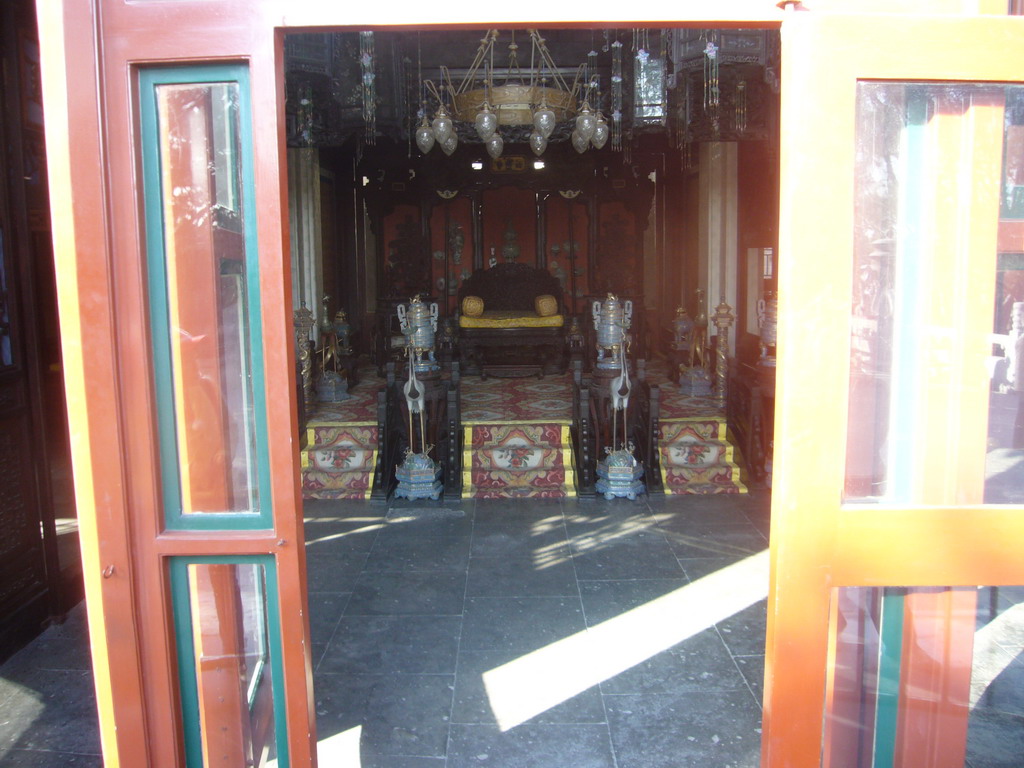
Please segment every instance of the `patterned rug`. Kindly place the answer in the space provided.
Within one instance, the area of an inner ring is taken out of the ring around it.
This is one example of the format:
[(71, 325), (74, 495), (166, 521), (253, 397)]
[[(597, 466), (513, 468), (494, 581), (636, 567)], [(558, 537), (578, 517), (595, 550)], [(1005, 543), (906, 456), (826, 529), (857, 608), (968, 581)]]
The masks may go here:
[(575, 481), (569, 425), (572, 417), (572, 382), (571, 373), (543, 378), (490, 378), (485, 381), (475, 375), (461, 379), (462, 422), (464, 430), (463, 451), (463, 498), (555, 498), (575, 495)]
[(659, 450), (663, 484), (666, 492), (672, 494), (702, 494), (746, 493), (747, 489), (741, 478), (741, 471), (736, 460), (737, 449), (729, 440), (724, 417), (708, 417), (668, 421), (662, 420), (659, 424)]
[(307, 414), (307, 439), (309, 445), (314, 445), (316, 436), (313, 430), (319, 426), (356, 425), (364, 426), (368, 425), (377, 426), (377, 393), (384, 384), (384, 380), (377, 378), (375, 366), (360, 367), (358, 383), (349, 393), (349, 399), (334, 403), (315, 403)]
[(663, 485), (667, 494), (703, 494), (746, 493), (747, 489), (741, 478), (738, 451), (729, 438), (725, 408), (718, 406), (711, 397), (694, 397), (681, 393), (678, 386), (669, 379), (665, 365), (661, 360), (648, 364), (647, 377), (650, 384), (660, 388), (659, 449)]
[(542, 378), (489, 378), (485, 381), (478, 376), (468, 376), (461, 379), (462, 424), (535, 423), (570, 424), (572, 416), (572, 377), (569, 373)]
[(658, 360), (647, 363), (647, 380), (651, 386), (659, 386), (661, 396), (660, 403), (661, 420), (691, 419), (704, 417), (710, 414), (719, 415), (724, 419), (725, 409), (717, 405), (712, 397), (696, 397), (683, 394), (678, 386), (670, 380), (665, 362)]
[(557, 498), (575, 495), (575, 474), (573, 468), (570, 432), (568, 424), (509, 423), (464, 425), (463, 462), (463, 498)]
[(300, 454), (303, 498), (340, 499), (368, 499), (371, 491), (378, 450), (377, 393), (384, 384), (383, 380), (377, 378), (375, 368), (371, 367), (360, 368), (358, 384), (352, 388), (349, 399), (335, 403), (315, 403), (307, 416), (306, 445)]

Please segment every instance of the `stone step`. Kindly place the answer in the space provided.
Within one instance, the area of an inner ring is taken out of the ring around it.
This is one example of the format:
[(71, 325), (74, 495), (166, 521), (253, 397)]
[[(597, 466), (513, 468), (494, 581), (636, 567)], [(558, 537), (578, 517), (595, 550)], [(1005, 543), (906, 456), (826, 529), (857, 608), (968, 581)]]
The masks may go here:
[(498, 447), (508, 444), (531, 444), (555, 447), (566, 447), (571, 441), (568, 424), (555, 423), (537, 424), (518, 424), (477, 424), (464, 427), (464, 445), (476, 449), (483, 449), (491, 447)]
[(304, 449), (301, 454), (301, 464), (303, 471), (310, 470), (317, 470), (329, 473), (339, 473), (372, 470), (376, 460), (377, 447), (361, 445), (353, 443), (343, 443), (329, 447)]
[(342, 444), (355, 444), (369, 448), (376, 448), (378, 444), (378, 429), (376, 425), (328, 424), (318, 424), (307, 427), (306, 433), (307, 441), (307, 449), (320, 449)]
[(727, 441), (719, 440), (701, 440), (690, 437), (685, 437), (670, 443), (660, 445), (662, 465), (670, 467), (682, 467), (700, 469), (723, 465), (730, 466), (735, 463), (735, 447)]
[(466, 426), (464, 430), (463, 455), (463, 498), (561, 498), (575, 495), (575, 471), (573, 465), (570, 431), (568, 424), (481, 424)]
[(730, 442), (725, 418), (716, 416), (694, 417), (659, 422), (659, 451), (663, 484), (667, 494), (691, 494), (700, 495), (730, 493), (745, 493), (747, 489), (741, 478), (741, 471), (737, 463), (738, 455), (734, 444)]
[(307, 427), (307, 446), (300, 453), (303, 498), (340, 499), (369, 499), (377, 459), (378, 445), (378, 429), (375, 425), (357, 424), (320, 423)]
[(705, 418), (693, 418), (673, 420), (660, 420), (659, 425), (660, 439), (661, 443), (671, 443), (684, 438), (694, 438), (702, 440), (716, 440), (723, 441), (727, 439), (727, 425), (724, 418), (709, 417)]
[(305, 469), (302, 473), (302, 490), (304, 498), (345, 498), (368, 499), (372, 488), (373, 470), (372, 465), (369, 470), (363, 469), (354, 471), (334, 472), (326, 472), (314, 469)]
[(507, 471), (468, 470), (463, 473), (463, 498), (562, 498), (575, 496), (575, 474), (571, 467), (547, 470)]
[(692, 467), (662, 466), (662, 478), (666, 493), (677, 494), (742, 493), (747, 493), (746, 485), (742, 482), (740, 469), (736, 464), (705, 467)]

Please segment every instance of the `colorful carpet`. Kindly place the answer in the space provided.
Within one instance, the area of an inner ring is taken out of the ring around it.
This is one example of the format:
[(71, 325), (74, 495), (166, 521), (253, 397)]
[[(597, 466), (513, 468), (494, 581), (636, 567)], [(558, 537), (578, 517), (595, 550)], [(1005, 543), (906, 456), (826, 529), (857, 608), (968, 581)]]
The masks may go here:
[(680, 391), (679, 386), (671, 381), (664, 361), (659, 360), (647, 363), (647, 380), (651, 386), (659, 386), (661, 396), (660, 403), (661, 420), (688, 419), (700, 418), (712, 414), (719, 414), (724, 418), (725, 410), (715, 404), (714, 398), (708, 397), (696, 397), (684, 394)]
[(377, 426), (377, 393), (384, 384), (384, 379), (377, 379), (375, 367), (360, 367), (358, 384), (349, 392), (349, 399), (334, 403), (315, 403), (307, 414), (307, 445), (314, 445), (316, 441), (315, 428), (323, 426), (329, 427), (341, 425)]
[(464, 425), (463, 462), (463, 498), (559, 498), (575, 495), (575, 474), (573, 468), (569, 424), (542, 423)]
[(303, 498), (338, 499), (368, 499), (371, 492), (378, 451), (377, 394), (384, 382), (376, 377), (374, 367), (361, 368), (359, 382), (352, 390), (349, 399), (335, 403), (315, 403), (308, 414), (306, 428), (306, 444), (300, 454)]
[(531, 378), (489, 378), (485, 381), (476, 375), (461, 378), (462, 424), (538, 423), (559, 424), (570, 424), (572, 416), (572, 378), (570, 373), (541, 379)]
[(664, 363), (656, 361), (647, 366), (647, 379), (652, 386), (658, 386), (660, 391), (659, 450), (663, 485), (667, 494), (709, 494), (746, 493), (747, 489), (741, 478), (738, 451), (729, 438), (725, 408), (718, 406), (711, 397), (694, 397), (681, 393), (678, 386), (670, 381)]
[(672, 494), (709, 494), (746, 493), (747, 489), (741, 478), (741, 472), (736, 460), (736, 448), (729, 440), (724, 416), (711, 416), (659, 422), (659, 450), (663, 484), (666, 492)]

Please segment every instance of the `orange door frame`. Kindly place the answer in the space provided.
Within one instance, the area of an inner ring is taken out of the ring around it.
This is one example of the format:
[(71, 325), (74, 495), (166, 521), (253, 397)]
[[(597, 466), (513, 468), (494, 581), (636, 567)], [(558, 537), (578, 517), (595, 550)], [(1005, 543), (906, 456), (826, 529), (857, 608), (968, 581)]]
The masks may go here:
[[(894, 16), (797, 13), (783, 25), (783, 56), (778, 369), (764, 721), (762, 765), (820, 765), (825, 707), (833, 701), (828, 685), (830, 616), (839, 587), (992, 586), (1024, 583), (1024, 569), (1019, 554), (1024, 541), (1024, 514), (1017, 508), (982, 506), (988, 381), (974, 339), (991, 331), (998, 215), (993, 185), (999, 186), (997, 155), (1002, 133), (970, 137), (983, 148), (976, 157), (974, 187), (960, 188), (950, 202), (935, 201), (936, 222), (964, 221), (948, 207), (971, 205), (968, 225), (933, 253), (932, 270), (944, 270), (935, 304), (952, 309), (951, 355), (958, 355), (949, 382), (932, 376), (918, 400), (932, 417), (914, 455), (915, 475), (931, 481), (912, 505), (843, 505), (850, 373), (850, 323), (853, 288), (855, 107), (857, 81), (1018, 82), (1024, 72), (1024, 19), (993, 16)], [(908, 676), (931, 674), (920, 656), (910, 655)], [(960, 130), (939, 114), (929, 128), (938, 132)], [(983, 133), (994, 125), (983, 109), (972, 130)], [(965, 257), (968, 248), (971, 270), (957, 272)], [(951, 677), (941, 685), (963, 685)]]

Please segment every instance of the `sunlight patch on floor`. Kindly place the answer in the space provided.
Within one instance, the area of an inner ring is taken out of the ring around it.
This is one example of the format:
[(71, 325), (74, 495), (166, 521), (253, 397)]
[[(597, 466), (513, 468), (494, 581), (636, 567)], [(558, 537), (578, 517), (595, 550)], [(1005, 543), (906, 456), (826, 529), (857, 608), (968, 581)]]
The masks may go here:
[[(631, 519), (627, 520), (618, 520), (590, 528), (585, 532), (568, 538), (568, 548), (565, 541), (539, 547), (533, 551), (533, 559), (536, 570), (542, 570), (568, 561), (572, 553), (580, 555), (601, 549), (621, 538), (651, 529), (654, 525), (653, 519)], [(539, 528), (535, 527), (532, 535), (539, 535), (551, 529), (551, 527)]]
[(361, 764), (360, 756), (361, 726), (356, 726), (317, 741), (317, 754), (318, 764), (322, 766), (343, 766), (347, 768), (360, 768)]
[[(361, 768), (360, 752), (361, 726), (354, 727), (325, 738), (319, 739), (317, 743), (317, 762), (319, 766), (345, 768)], [(271, 759), (266, 762), (265, 768), (278, 768), (278, 759)]]
[[(973, 710), (992, 682), (998, 678), (1017, 657), (1016, 653), (1000, 647), (999, 639), (1016, 635), (1024, 625), (1024, 603), (1019, 603), (1004, 611), (990, 622), (976, 631), (974, 653), (975, 662), (971, 685), (970, 708)], [(982, 669), (976, 661), (982, 657), (988, 662)]]
[(29, 733), (31, 727), (44, 713), (47, 706), (39, 692), (17, 682), (0, 677), (0, 700), (5, 700), (9, 702), (18, 701), (17, 717), (3, 723), (3, 731), (4, 743), (0, 743), (0, 764), (5, 764), (4, 759), (8, 752), (8, 748), (17, 745), (23, 734)]
[(348, 524), (357, 522), (374, 523), (379, 523), (383, 521), (384, 515), (364, 516), (351, 516), (349, 515), (335, 516), (308, 515), (303, 518), (305, 523), (319, 524), (336, 523), (344, 523)]
[(354, 536), (371, 532), (377, 531), (383, 528), (384, 524), (367, 525), (357, 529), (326, 535), (321, 537), (306, 539), (306, 547), (311, 545), (341, 539), (350, 536)]
[(483, 680), (492, 710), (502, 731), (507, 731), (598, 684), (615, 676), (754, 604), (768, 595), (769, 551), (765, 550), (589, 629), (558, 641), (484, 673)]

